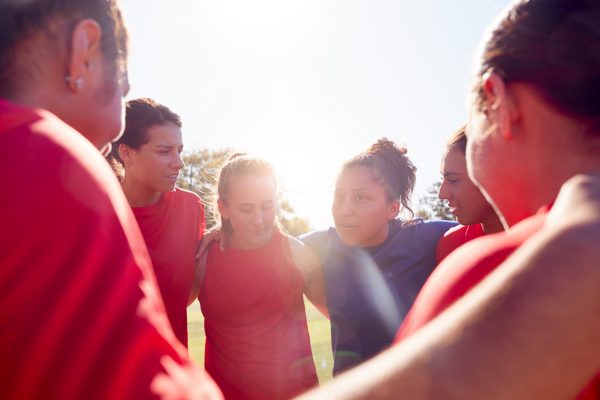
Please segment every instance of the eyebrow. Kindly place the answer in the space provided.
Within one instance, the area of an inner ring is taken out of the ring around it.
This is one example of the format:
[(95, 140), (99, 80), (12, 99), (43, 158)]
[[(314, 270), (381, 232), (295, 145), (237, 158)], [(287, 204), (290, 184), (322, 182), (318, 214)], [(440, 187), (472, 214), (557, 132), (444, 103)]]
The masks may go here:
[(461, 176), (465, 174), (461, 173), (450, 171), (451, 172), (442, 173), (442, 176), (446, 177), (451, 176)]
[[(367, 188), (354, 188), (356, 189), (351, 189), (349, 190), (355, 192), (358, 191), (370, 191), (373, 189)], [(345, 191), (345, 189), (340, 189), (336, 188), (335, 191)]]

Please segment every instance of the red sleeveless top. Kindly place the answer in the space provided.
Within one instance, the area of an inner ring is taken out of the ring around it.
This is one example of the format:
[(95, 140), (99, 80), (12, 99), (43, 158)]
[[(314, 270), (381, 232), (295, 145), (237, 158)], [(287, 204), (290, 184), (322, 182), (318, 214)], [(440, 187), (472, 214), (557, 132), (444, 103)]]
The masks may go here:
[(213, 243), (208, 256), (205, 274), (199, 297), (205, 320), (206, 345), (205, 350), (205, 367), (221, 389), (226, 399), (283, 399), (293, 397), (318, 383), (311, 350), (303, 298), (304, 281), (300, 272), (291, 260), (287, 238), (276, 231), (268, 244), (260, 249), (242, 250), (227, 248), (224, 252), (220, 251), (218, 243)]

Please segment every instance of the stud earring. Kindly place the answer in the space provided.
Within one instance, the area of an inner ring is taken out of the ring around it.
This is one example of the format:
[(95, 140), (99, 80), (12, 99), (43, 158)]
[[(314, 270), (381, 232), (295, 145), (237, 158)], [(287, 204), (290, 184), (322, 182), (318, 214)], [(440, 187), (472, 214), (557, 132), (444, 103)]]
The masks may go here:
[(70, 86), (72, 85), (75, 92), (79, 92), (83, 87), (84, 83), (83, 77), (79, 77), (74, 79), (73, 78), (69, 76), (65, 76), (65, 80)]

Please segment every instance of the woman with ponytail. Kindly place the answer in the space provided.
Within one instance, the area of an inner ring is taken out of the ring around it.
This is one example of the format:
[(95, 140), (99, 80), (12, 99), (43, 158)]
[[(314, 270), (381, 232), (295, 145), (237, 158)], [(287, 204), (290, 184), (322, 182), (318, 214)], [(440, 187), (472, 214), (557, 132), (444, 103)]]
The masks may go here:
[(317, 305), (324, 304), (321, 272), (318, 257), (301, 242), (282, 233), (275, 224), (278, 205), (276, 173), (266, 160), (243, 154), (235, 154), (222, 166), (217, 187), (217, 206), (221, 222), (220, 231), (227, 239), (224, 251), (218, 241), (213, 241), (209, 246), (207, 259), (202, 268), (199, 299), (205, 319), (204, 323), (206, 336), (205, 366), (228, 399), (284, 399), (293, 397), (318, 383), (311, 350), (303, 298), (304, 294)]
[[(332, 208), (335, 228), (310, 233), (300, 238), (317, 252), (323, 265), (326, 285), (327, 306), (331, 321), (331, 333), (335, 375), (370, 358), (391, 344), (399, 326), (412, 304), (421, 287), (435, 266), (435, 247), (442, 234), (456, 224), (452, 222), (442, 221), (425, 222), (420, 219), (412, 219), (413, 213), (410, 207), (410, 199), (416, 179), (416, 168), (405, 154), (408, 150), (383, 137), (365, 151), (344, 163), (337, 179)], [(409, 215), (408, 221), (397, 217), (404, 211)]]

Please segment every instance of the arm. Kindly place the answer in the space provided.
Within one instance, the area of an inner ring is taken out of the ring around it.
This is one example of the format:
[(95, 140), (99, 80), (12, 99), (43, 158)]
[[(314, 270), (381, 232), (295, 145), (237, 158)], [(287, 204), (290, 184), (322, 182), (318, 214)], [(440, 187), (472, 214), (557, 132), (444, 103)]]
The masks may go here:
[(307, 297), (324, 316), (329, 317), (326, 305), (324, 277), (320, 261), (315, 252), (309, 247), (300, 241), (290, 236), (287, 237), (293, 264), (299, 269), (304, 279), (304, 292)]
[(194, 302), (197, 299), (200, 292), (200, 287), (205, 275), (206, 267), (206, 261), (210, 245), (214, 241), (219, 241), (221, 251), (224, 251), (227, 237), (223, 237), (223, 233), (220, 228), (220, 226), (216, 226), (211, 228), (198, 243), (195, 259), (195, 265), (194, 280), (188, 300), (188, 306)]
[[(600, 362), (597, 341), (600, 336), (600, 269), (598, 263), (600, 252), (597, 240), (600, 235), (600, 177), (577, 178), (565, 185), (550, 216), (548, 226), (513, 254), (504, 264), (464, 297), (419, 332), (405, 341), (303, 398), (333, 398), (480, 399), (525, 399), (534, 398), (555, 399), (574, 398), (599, 370)], [(551, 224), (559, 219), (561, 224)]]

